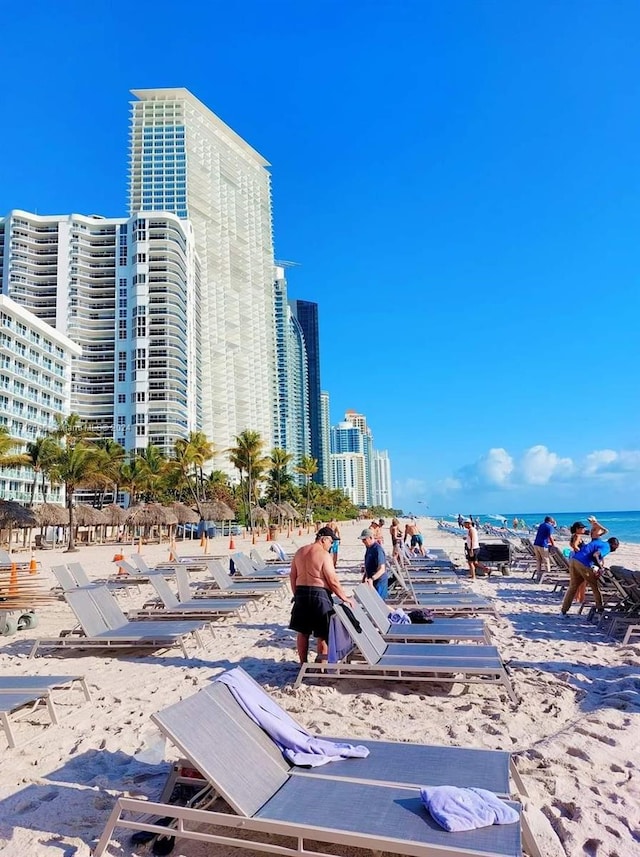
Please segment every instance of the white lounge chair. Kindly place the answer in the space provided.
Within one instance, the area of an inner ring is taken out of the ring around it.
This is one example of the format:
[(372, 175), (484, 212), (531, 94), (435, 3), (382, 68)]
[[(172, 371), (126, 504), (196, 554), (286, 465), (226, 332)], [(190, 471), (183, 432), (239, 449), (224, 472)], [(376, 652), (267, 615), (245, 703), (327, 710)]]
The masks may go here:
[[(53, 696), (54, 691), (65, 690), (73, 687), (77, 684), (82, 691), (86, 700), (91, 702), (91, 695), (84, 676), (0, 676), (0, 723), (3, 727), (9, 748), (15, 748), (18, 744), (13, 726), (22, 713), (30, 714), (41, 705), (46, 706), (52, 724), (59, 724), (59, 719)], [(14, 715), (18, 715), (13, 722), (10, 718)]]

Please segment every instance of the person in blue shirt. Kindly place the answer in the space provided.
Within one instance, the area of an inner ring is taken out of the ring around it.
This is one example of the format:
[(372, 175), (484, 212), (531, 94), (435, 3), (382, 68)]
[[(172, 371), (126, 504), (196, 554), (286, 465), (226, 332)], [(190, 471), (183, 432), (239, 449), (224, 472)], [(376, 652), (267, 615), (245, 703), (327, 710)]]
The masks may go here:
[(562, 615), (566, 616), (570, 608), (579, 585), (584, 581), (589, 585), (593, 593), (596, 611), (601, 613), (603, 609), (603, 603), (598, 583), (599, 574), (604, 568), (603, 558), (619, 548), (619, 542), (617, 538), (613, 537), (607, 540), (595, 539), (585, 544), (569, 558), (570, 582), (565, 594), (561, 609)]
[(387, 598), (388, 590), (388, 576), (386, 568), (386, 556), (383, 547), (377, 542), (373, 531), (369, 528), (362, 531), (360, 538), (363, 542), (366, 548), (364, 563), (364, 568), (363, 581), (373, 586), (384, 601)]
[(543, 563), (545, 568), (546, 573), (550, 574), (550, 562), (549, 547), (554, 546), (553, 533), (556, 522), (551, 516), (546, 516), (543, 523), (539, 525), (533, 544), (537, 567), (537, 577), (538, 583), (541, 579), (543, 574)]

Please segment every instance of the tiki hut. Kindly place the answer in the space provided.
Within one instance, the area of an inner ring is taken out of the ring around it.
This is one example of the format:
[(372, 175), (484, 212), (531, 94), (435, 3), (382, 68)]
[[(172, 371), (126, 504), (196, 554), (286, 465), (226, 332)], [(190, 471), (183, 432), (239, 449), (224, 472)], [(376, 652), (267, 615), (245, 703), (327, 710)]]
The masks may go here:
[(159, 541), (162, 541), (162, 531), (165, 526), (168, 530), (168, 539), (171, 540), (172, 536), (171, 530), (178, 522), (178, 518), (172, 510), (157, 503), (150, 503), (145, 505), (139, 505), (129, 508), (126, 520), (127, 525), (133, 530), (133, 538), (136, 538), (135, 529), (142, 530), (141, 538), (148, 541), (153, 530), (157, 531)]
[(219, 521), (231, 521), (235, 519), (236, 514), (227, 504), (220, 500), (214, 500), (200, 505), (204, 520)]
[(74, 507), (73, 518), (77, 538), (79, 528), (86, 528), (86, 531), (79, 540), (88, 543), (93, 543), (95, 540), (95, 529), (106, 524), (107, 519), (103, 512), (88, 505), (80, 504)]
[(280, 506), (283, 510), (285, 514), (285, 519), (294, 521), (300, 519), (300, 514), (290, 503), (286, 501), (281, 501)]
[(27, 543), (27, 531), (38, 524), (33, 509), (29, 509), (17, 502), (0, 500), (0, 533), (6, 530), (8, 533), (7, 543), (10, 549), (12, 546), (14, 529), (23, 529), (23, 544)]
[(252, 527), (255, 525), (259, 524), (266, 527), (268, 525), (269, 517), (267, 510), (259, 506), (254, 506), (251, 510), (251, 523)]
[[(115, 504), (109, 504), (101, 510), (105, 520), (103, 527), (103, 537), (105, 542), (109, 538), (114, 539), (113, 529), (116, 528), (116, 538), (118, 537), (120, 528), (125, 524), (127, 516), (127, 510)], [(111, 529), (111, 533), (107, 534), (107, 528)]]
[(41, 528), (64, 526), (68, 525), (69, 518), (68, 511), (65, 507), (54, 504), (44, 503), (33, 507), (33, 511), (35, 515), (37, 523)]
[[(186, 525), (190, 524), (194, 525), (198, 523), (200, 519), (198, 513), (181, 502), (172, 502), (169, 507), (172, 512), (176, 515), (178, 524), (182, 526), (182, 539), (185, 540), (188, 528)], [(194, 529), (192, 526), (192, 532)]]

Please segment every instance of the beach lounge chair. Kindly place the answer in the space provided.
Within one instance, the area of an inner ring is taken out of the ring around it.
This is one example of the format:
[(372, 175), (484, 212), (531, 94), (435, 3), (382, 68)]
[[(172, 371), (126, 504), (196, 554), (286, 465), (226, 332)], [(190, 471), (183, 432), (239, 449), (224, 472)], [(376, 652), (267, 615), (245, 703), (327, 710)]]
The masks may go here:
[(261, 597), (268, 594), (279, 594), (282, 598), (289, 592), (286, 578), (272, 581), (266, 580), (238, 580), (229, 576), (219, 560), (209, 560), (208, 567), (211, 577), (192, 585), (193, 589), (205, 590), (218, 589), (225, 593), (243, 597)]
[(449, 645), (422, 643), (390, 643), (385, 641), (360, 605), (355, 602), (351, 610), (360, 626), (360, 631), (354, 626), (345, 610), (345, 604), (335, 603), (335, 614), (346, 630), (354, 645), (338, 663), (317, 662), (302, 664), (294, 685), (297, 688), (306, 677), (325, 679), (350, 678), (401, 681), (448, 682), (500, 684), (505, 688), (511, 701), (516, 704), (517, 699), (497, 649), (493, 646), (453, 644)]
[(85, 680), (83, 676), (0, 676), (0, 720), (10, 749), (18, 746), (11, 716), (26, 709), (29, 715), (40, 705), (46, 706), (52, 724), (58, 724), (59, 720), (53, 696), (53, 691), (68, 689), (77, 684), (82, 691), (87, 701), (91, 701), (91, 695)]
[[(162, 621), (179, 618), (201, 619), (205, 621), (224, 616), (240, 616), (241, 612), (248, 613), (249, 599), (234, 599), (218, 598), (181, 600), (175, 595), (161, 572), (150, 572), (148, 576), (149, 583), (157, 593), (159, 600), (145, 605), (140, 609), (132, 612), (128, 618), (133, 619), (147, 618)], [(187, 576), (186, 585), (189, 590), (188, 572), (184, 568), (175, 572)]]
[(448, 586), (446, 592), (435, 592), (432, 588), (416, 589), (401, 576), (395, 575), (395, 591), (391, 590), (390, 599), (399, 606), (417, 606), (426, 608), (439, 615), (497, 615), (495, 606), (487, 599), (466, 588), (457, 591)]
[(390, 609), (372, 586), (362, 583), (354, 589), (354, 596), (387, 642), (414, 642), (440, 640), (454, 640), (467, 641), (490, 645), (491, 637), (485, 622), (480, 619), (472, 618), (447, 619), (440, 616), (434, 618), (431, 624), (393, 624), (389, 620)]
[[(244, 713), (225, 686), (217, 683), (152, 717), (153, 721), (201, 775), (205, 786), (196, 800), (204, 809), (120, 797), (94, 850), (94, 857), (102, 857), (115, 829), (119, 827), (167, 836), (167, 824), (177, 838), (293, 856), (326, 854), (343, 855), (346, 847), (417, 857), (471, 857), (521, 857), (521, 824), (487, 827), (463, 833), (448, 833), (438, 826), (420, 803), (419, 789), (380, 778), (346, 779), (325, 767), (321, 774), (294, 772), (275, 744)], [(369, 769), (379, 766), (379, 776), (384, 777), (384, 767), (376, 757)], [(361, 759), (334, 763), (345, 768), (351, 763), (369, 762)], [(429, 784), (430, 767), (425, 766), (425, 785)], [(322, 843), (321, 852), (311, 845), (315, 842)], [(494, 781), (504, 788), (504, 777)], [(162, 823), (149, 818), (149, 814), (161, 818)], [(471, 774), (467, 784), (474, 782), (475, 774)], [(279, 836), (277, 844), (268, 837)], [(503, 767), (504, 761), (493, 757)], [(392, 749), (385, 757), (390, 761)]]
[(251, 558), (241, 553), (234, 553), (232, 559), (236, 572), (235, 577), (246, 579), (275, 581), (280, 582), (288, 580), (290, 568), (282, 566), (262, 566), (259, 570), (255, 565)]
[(116, 648), (139, 649), (180, 647), (185, 658), (189, 657), (185, 642), (193, 637), (199, 647), (203, 647), (203, 641), (200, 633), (208, 624), (201, 621), (191, 621), (155, 622), (150, 620), (142, 621), (129, 621), (105, 585), (94, 584), (87, 587), (80, 587), (63, 592), (65, 599), (73, 611), (80, 627), (72, 632), (63, 631), (59, 637), (35, 639), (29, 657), (34, 658), (40, 648), (74, 649), (112, 649)]

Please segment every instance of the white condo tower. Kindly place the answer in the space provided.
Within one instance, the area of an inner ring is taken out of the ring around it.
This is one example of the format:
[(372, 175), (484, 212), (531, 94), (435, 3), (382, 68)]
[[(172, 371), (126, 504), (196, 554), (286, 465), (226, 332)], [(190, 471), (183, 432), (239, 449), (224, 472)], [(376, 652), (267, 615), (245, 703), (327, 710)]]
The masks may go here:
[(130, 154), (129, 211), (168, 211), (192, 222), (196, 248), (201, 264), (202, 304), (201, 318), (202, 428), (219, 453), (213, 465), (230, 473), (232, 468), (223, 452), (234, 444), (234, 437), (245, 429), (259, 431), (268, 450), (274, 441), (272, 420), (275, 372), (273, 254), (269, 163), (185, 88), (133, 90)]

